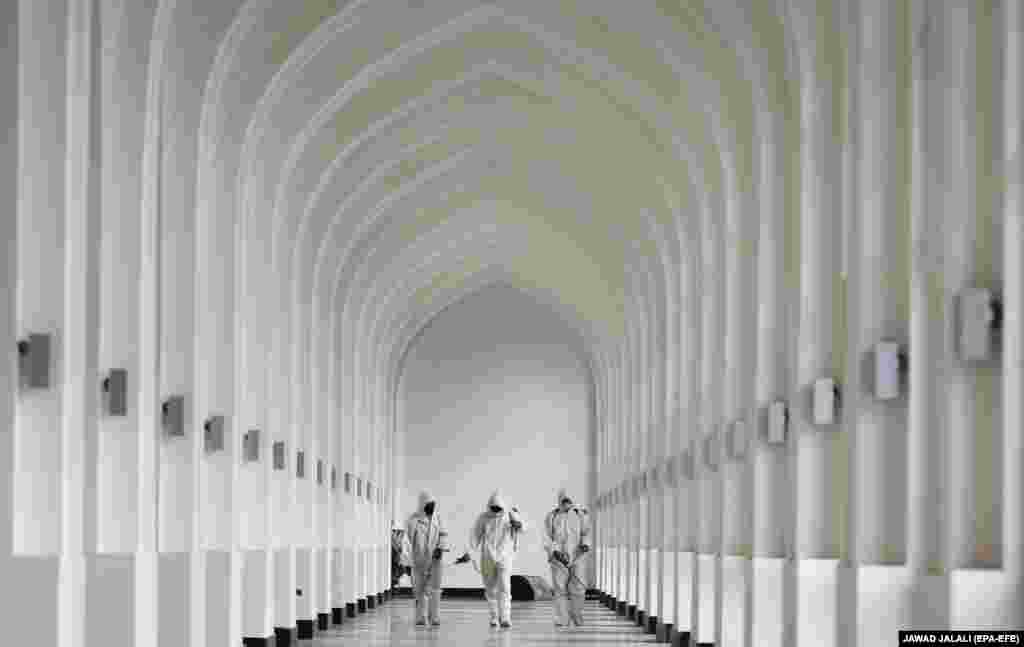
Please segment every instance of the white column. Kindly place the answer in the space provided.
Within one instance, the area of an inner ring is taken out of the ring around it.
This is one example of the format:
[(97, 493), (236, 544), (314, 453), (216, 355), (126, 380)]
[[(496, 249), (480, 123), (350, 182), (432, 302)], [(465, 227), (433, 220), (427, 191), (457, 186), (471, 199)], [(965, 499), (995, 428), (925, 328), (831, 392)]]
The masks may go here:
[(1024, 426), (1024, 5), (1011, 1), (1006, 2), (1003, 18), (1004, 36), (1004, 159), (1007, 181), (1004, 209), (1003, 253), (1004, 257), (1003, 410), (1004, 445), (1002, 454), (1003, 484), (1003, 566), (1010, 589), (1004, 601), (1007, 611), (1002, 624), (1007, 627), (1024, 625), (1024, 494), (1024, 434), (1018, 433)]
[[(686, 305), (680, 324), (681, 354), (679, 390), (683, 411), (678, 424), (677, 477), (675, 518), (677, 563), (676, 568), (676, 631), (685, 634), (695, 631), (696, 587), (694, 579), (699, 521), (698, 488), (693, 474), (687, 473), (684, 459), (692, 456), (692, 451), (699, 434), (701, 403), (700, 393), (702, 350), (702, 313), (695, 305), (700, 303), (701, 270), (700, 255), (700, 241), (693, 236), (684, 251), (685, 258), (680, 289), (680, 302)], [(688, 233), (699, 231), (698, 227), (693, 227)]]
[[(904, 65), (893, 65), (893, 61), (905, 61), (906, 5), (879, 0), (861, 0), (860, 133), (861, 161), (859, 172), (861, 207), (859, 250), (859, 315), (857, 323), (857, 362), (882, 338), (890, 337), (905, 343), (908, 311), (904, 300), (907, 284), (907, 226), (905, 160), (907, 151), (901, 134), (907, 132), (907, 86)], [(900, 563), (905, 558), (905, 457), (906, 399), (890, 402), (864, 398), (858, 411), (857, 442), (855, 463), (858, 494), (856, 557), (861, 564)]]
[(93, 3), (68, 4), (66, 149), (65, 172), (64, 288), (63, 333), (56, 351), (60, 353), (64, 369), (60, 384), (62, 415), (61, 438), (61, 549), (58, 614), (60, 618), (57, 644), (61, 647), (85, 645), (86, 635), (86, 552), (95, 551), (95, 394), (97, 370), (99, 213), (98, 174), (99, 168), (98, 139), (100, 130), (96, 68), (100, 39), (96, 9)]
[[(15, 531), (17, 524), (14, 473), (17, 462), (15, 451), (16, 398), (20, 397), (14, 343), (19, 333), (18, 291), (20, 254), (19, 226), (24, 227), (19, 187), (21, 168), (20, 162), (21, 134), (18, 130), (22, 107), (22, 94), (19, 87), (19, 72), (23, 64), (22, 42), (23, 14), (17, 1), (0, 4), (0, 82), (0, 86), (9, 90), (0, 95), (0, 131), (19, 134), (0, 143), (0, 194), (18, 197), (18, 215), (0, 218), (0, 304), (0, 339), (4, 345), (4, 359), (0, 369), (0, 435), (0, 574), (0, 593), (8, 602), (0, 612), (0, 623), (12, 632), (5, 640), (27, 644), (42, 640), (55, 642), (56, 626), (48, 631), (36, 625), (31, 619), (51, 617), (56, 596), (56, 578), (42, 578), (39, 573), (26, 573), (24, 567), (42, 561), (19, 559), (13, 556)], [(33, 594), (27, 595), (22, 586), (22, 580), (34, 583)]]
[[(731, 151), (723, 157), (728, 160), (726, 177), (725, 250), (725, 316), (723, 429), (728, 430), (734, 421), (746, 418), (751, 404), (755, 353), (755, 277), (753, 273), (757, 242), (757, 216), (748, 183), (741, 181), (734, 164), (735, 154)], [(750, 462), (748, 458), (733, 461), (724, 452), (720, 475), (722, 492), (720, 583), (721, 645), (743, 647), (747, 641), (747, 622), (748, 554), (751, 542), (748, 518), (751, 501)]]
[[(1003, 187), (989, 176), (1001, 161), (997, 159), (998, 133), (998, 72), (1000, 60), (993, 54), (996, 31), (992, 22), (996, 5), (981, 5), (971, 2), (957, 2), (949, 6), (948, 37), (953, 56), (948, 101), (950, 109), (946, 130), (950, 138), (952, 166), (948, 186), (946, 221), (946, 254), (942, 270), (950, 303), (966, 287), (998, 287), (1002, 272), (1002, 247), (999, 243), (998, 196)], [(1000, 371), (998, 365), (969, 365), (959, 360), (956, 344), (948, 343), (946, 350), (949, 357), (946, 417), (949, 431), (948, 478), (950, 545), (950, 559), (952, 568), (994, 568), (1001, 565), (1001, 501), (998, 495), (1003, 480), (998, 447), (1002, 436), (999, 395)], [(956, 338), (955, 309), (947, 309), (947, 339), (952, 343)]]
[(808, 401), (815, 379), (826, 377), (837, 378), (842, 372), (843, 349), (835, 338), (843, 291), (840, 262), (842, 159), (835, 105), (839, 99), (836, 79), (842, 72), (839, 45), (834, 35), (841, 24), (831, 5), (820, 18), (821, 5), (798, 2), (792, 15), (800, 40), (800, 118), (801, 128), (800, 169), (800, 288), (795, 393), (790, 405), (793, 439), (796, 452), (795, 495), (795, 552), (797, 559), (797, 644), (837, 645), (839, 531), (837, 524), (845, 504), (836, 480), (846, 462), (845, 439), (837, 435), (838, 425), (822, 428), (815, 427)]
[(945, 475), (944, 463), (945, 416), (940, 414), (946, 405), (943, 377), (950, 358), (946, 351), (944, 323), (948, 302), (943, 291), (942, 256), (944, 241), (943, 215), (947, 202), (945, 194), (950, 177), (946, 90), (949, 81), (950, 43), (947, 37), (948, 5), (925, 2), (911, 4), (911, 28), (915, 36), (912, 52), (912, 129), (910, 321), (910, 384), (907, 441), (907, 563), (911, 589), (909, 626), (948, 627), (948, 578), (942, 576), (944, 525), (941, 521)]
[(858, 476), (856, 468), (858, 412), (864, 397), (862, 365), (856, 320), (860, 296), (859, 251), (860, 247), (860, 195), (859, 191), (860, 147), (860, 13), (859, 0), (851, 0), (844, 4), (840, 13), (846, 46), (843, 58), (845, 83), (842, 95), (843, 145), (841, 152), (842, 176), (842, 218), (841, 269), (845, 286), (842, 307), (844, 337), (835, 341), (841, 345), (846, 359), (842, 380), (840, 428), (847, 441), (847, 461), (845, 470), (846, 504), (843, 514), (845, 529), (841, 538), (839, 596), (838, 605), (839, 640), (846, 645), (855, 645), (857, 640), (858, 610), (855, 602), (858, 568), (855, 562), (858, 506)]
[[(702, 222), (703, 230), (701, 257), (703, 261), (701, 307), (703, 317), (702, 328), (701, 399), (698, 440), (694, 445), (694, 485), (698, 493), (698, 507), (694, 512), (700, 520), (694, 582), (694, 603), (696, 607), (695, 627), (697, 642), (717, 642), (718, 603), (717, 556), (721, 548), (720, 507), (720, 479), (721, 467), (716, 471), (709, 470), (704, 459), (703, 439), (720, 431), (722, 414), (720, 389), (722, 385), (720, 370), (723, 356), (722, 316), (724, 291), (722, 253), (723, 247), (719, 227), (723, 216), (719, 205), (720, 196), (716, 195), (711, 198), (710, 218)], [(719, 450), (716, 460), (721, 458)]]
[[(758, 132), (760, 141), (759, 179), (758, 298), (757, 380), (755, 400), (759, 409), (756, 415), (759, 419), (770, 402), (787, 395), (790, 371), (789, 316), (786, 271), (787, 260), (796, 256), (796, 250), (788, 249), (787, 220), (797, 215), (787, 215), (786, 204), (788, 166), (786, 125), (781, 113), (761, 113)], [(754, 562), (751, 633), (768, 646), (782, 647), (785, 612), (783, 601), (783, 573), (786, 542), (787, 457), (784, 449), (758, 442), (752, 442), (750, 451), (754, 454), (753, 535)]]
[[(858, 292), (852, 361), (870, 365), (869, 352), (879, 340), (889, 338), (907, 345), (909, 312), (909, 192), (910, 94), (909, 5), (878, 0), (862, 0), (860, 16), (860, 72), (858, 83), (860, 165), (858, 175), (861, 215), (857, 220), (859, 228), (857, 258)], [(906, 559), (907, 465), (907, 396), (894, 401), (877, 401), (865, 387), (858, 404), (853, 457), (855, 511), (853, 554), (858, 564), (856, 590), (858, 644), (868, 645), (890, 636), (907, 623), (908, 582), (903, 565)], [(872, 384), (869, 373), (859, 386)]]

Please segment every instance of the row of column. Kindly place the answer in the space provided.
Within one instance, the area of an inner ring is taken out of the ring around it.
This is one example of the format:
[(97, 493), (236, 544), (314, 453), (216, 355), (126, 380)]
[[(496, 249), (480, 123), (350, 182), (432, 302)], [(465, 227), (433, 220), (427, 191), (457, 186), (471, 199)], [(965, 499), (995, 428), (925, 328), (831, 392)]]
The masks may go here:
[[(598, 586), (611, 601), (665, 638), (715, 644), (862, 645), (890, 643), (903, 628), (1017, 628), (1024, 625), (1024, 559), (1021, 415), (1024, 278), (1022, 271), (1022, 38), (1024, 13), (1017, 2), (892, 2), (864, 0), (850, 4), (792, 2), (794, 29), (805, 32), (790, 87), (796, 121), (766, 113), (758, 118), (760, 155), (753, 201), (745, 197), (722, 145), (724, 181), (701, 235), (683, 254), (678, 312), (647, 309), (647, 316), (677, 328), (680, 345), (664, 347), (658, 327), (641, 320), (615, 354), (605, 354), (599, 400), (601, 493), (596, 502)], [(959, 340), (969, 316), (958, 305), (968, 288), (989, 288), (1000, 303), (990, 311), (994, 358), (965, 362)], [(900, 347), (899, 398), (876, 398), (876, 343), (893, 340)], [(813, 384), (824, 377), (839, 385), (838, 419), (830, 425), (813, 422)], [(784, 405), (788, 421), (783, 443), (769, 442), (771, 404)], [(734, 455), (732, 429), (737, 421), (747, 432)], [(679, 380), (678, 394), (659, 377), (663, 368)], [(664, 401), (679, 411), (673, 424), (660, 411)], [(847, 39), (826, 40), (822, 21)]]
[[(335, 315), (308, 308), (316, 300), (294, 286), (291, 255), (274, 258), (269, 252), (269, 222), (238, 217), (229, 196), (215, 218), (205, 211), (209, 194), (230, 182), (200, 181), (199, 191), (188, 186), (206, 144), (199, 135), (200, 109), (189, 73), (215, 54), (216, 41), (185, 51), (162, 48), (182, 17), (169, 3), (131, 2), (115, 12), (102, 2), (6, 2), (3, 7), (2, 97), (0, 154), (13, 216), (0, 219), (6, 254), (0, 277), (0, 331), (10, 352), (0, 371), (0, 561), (5, 639), (13, 644), (78, 645), (234, 644), (300, 636), (381, 602), (390, 584), (390, 481), (390, 417), (378, 397), (384, 386), (374, 367), (355, 361), (358, 338), (342, 341)], [(299, 451), (304, 455), (304, 477), (297, 476)]]

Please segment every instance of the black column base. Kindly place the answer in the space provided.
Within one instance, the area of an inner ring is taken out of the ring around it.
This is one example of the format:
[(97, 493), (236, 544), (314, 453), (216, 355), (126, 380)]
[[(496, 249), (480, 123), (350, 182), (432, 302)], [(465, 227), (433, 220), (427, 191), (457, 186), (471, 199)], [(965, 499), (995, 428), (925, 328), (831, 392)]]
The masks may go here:
[(377, 606), (377, 599), (375, 595), (370, 595), (366, 600), (366, 607), (368, 610), (373, 609)]
[(334, 607), (332, 610), (332, 625), (339, 625), (343, 624), (345, 612), (344, 608)]
[(626, 615), (629, 620), (635, 620), (637, 617), (637, 606), (632, 604), (627, 606), (627, 611)]
[(644, 618), (644, 623), (642, 624), (643, 630), (649, 634), (656, 635), (657, 633), (657, 615), (649, 615)]
[(617, 605), (616, 610), (617, 614), (621, 616), (627, 616), (627, 605), (625, 601), (617, 601)]
[(655, 635), (656, 637), (656, 642), (661, 643), (670, 643), (673, 635), (674, 627), (672, 623), (659, 623), (656, 629)]
[(360, 614), (365, 613), (367, 609), (367, 602), (366, 598), (359, 598), (357, 601), (357, 609)]
[(276, 627), (274, 628), (276, 643), (276, 647), (291, 647), (297, 640), (296, 634), (298, 629), (294, 628), (288, 628)]
[(649, 616), (647, 619), (646, 633), (656, 635), (659, 621), (657, 616)]
[(699, 643), (701, 642), (697, 643), (697, 647), (715, 647), (714, 643), (707, 642)]
[(377, 607), (381, 606), (385, 603), (385, 599), (383, 594), (377, 594)]
[(350, 618), (355, 618), (357, 613), (357, 605), (354, 603), (347, 603), (346, 606), (347, 616)]
[(673, 647), (690, 647), (690, 643), (691, 633), (688, 631), (681, 631), (673, 630), (672, 639), (671, 643)]
[(328, 631), (330, 624), (330, 615), (325, 613), (321, 613), (317, 615), (317, 627), (319, 631)]
[(647, 614), (645, 611), (638, 609), (634, 617), (632, 618), (638, 627), (646, 628), (646, 624)]
[(297, 638), (300, 640), (309, 640), (313, 639), (315, 632), (315, 624), (313, 620), (309, 619), (299, 619), (297, 622)]
[(275, 647), (275, 639), (274, 635), (269, 637), (254, 638), (250, 637), (243, 637), (242, 641), (243, 647)]
[(608, 608), (613, 611), (613, 612), (617, 610), (618, 606), (618, 599), (614, 596), (609, 596), (607, 604)]

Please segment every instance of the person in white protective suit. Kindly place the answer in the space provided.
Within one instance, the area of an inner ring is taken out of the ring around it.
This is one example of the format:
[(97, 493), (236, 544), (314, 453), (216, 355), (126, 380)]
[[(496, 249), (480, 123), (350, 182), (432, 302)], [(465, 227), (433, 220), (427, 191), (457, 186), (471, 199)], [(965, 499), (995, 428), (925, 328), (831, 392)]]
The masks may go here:
[(588, 518), (585, 509), (575, 505), (563, 488), (557, 493), (557, 506), (546, 515), (544, 525), (544, 547), (548, 555), (554, 592), (554, 622), (556, 626), (567, 626), (571, 620), (577, 626), (583, 626), (583, 610), (586, 591), (583, 572), (583, 558), (590, 551)]
[(406, 532), (410, 553), (409, 558), (412, 564), (412, 581), (415, 603), (416, 625), (426, 625), (428, 611), (430, 624), (434, 626), (440, 625), (440, 603), (442, 588), (443, 567), (442, 556), (449, 550), (447, 532), (437, 510), (437, 501), (427, 492), (422, 492), (419, 497), (418, 511), (409, 517)]
[(511, 627), (511, 568), (519, 543), (519, 536), (525, 527), (517, 509), (508, 507), (499, 492), (494, 492), (488, 501), (487, 508), (478, 518), (471, 532), (470, 549), (480, 554), (480, 570), (490, 611), (490, 627), (497, 627), (500, 621), (501, 628)]

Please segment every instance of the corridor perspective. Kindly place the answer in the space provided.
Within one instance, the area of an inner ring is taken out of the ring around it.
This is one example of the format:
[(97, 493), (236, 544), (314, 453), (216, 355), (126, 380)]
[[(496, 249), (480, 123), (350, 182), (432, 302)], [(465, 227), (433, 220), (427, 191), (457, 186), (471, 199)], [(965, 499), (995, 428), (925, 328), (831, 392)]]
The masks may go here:
[[(1018, 0), (1, 0), (0, 235), (0, 336), (8, 348), (0, 377), (0, 646), (75, 647), (648, 644), (731, 647), (869, 647), (898, 644), (900, 630), (1024, 630), (1024, 2)], [(577, 580), (587, 599), (580, 621), (558, 626), (550, 598), (491, 607), (502, 578), (550, 584), (563, 556), (547, 539), (555, 517), (581, 523)], [(392, 535), (420, 520), (431, 540), (432, 569), (415, 576), (443, 587), (438, 624), (417, 625), (409, 577), (392, 583)], [(499, 576), (473, 542), (483, 526), (513, 542)]]

